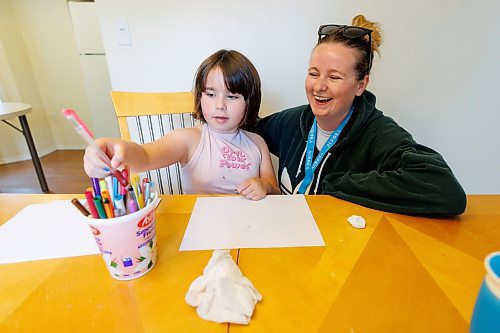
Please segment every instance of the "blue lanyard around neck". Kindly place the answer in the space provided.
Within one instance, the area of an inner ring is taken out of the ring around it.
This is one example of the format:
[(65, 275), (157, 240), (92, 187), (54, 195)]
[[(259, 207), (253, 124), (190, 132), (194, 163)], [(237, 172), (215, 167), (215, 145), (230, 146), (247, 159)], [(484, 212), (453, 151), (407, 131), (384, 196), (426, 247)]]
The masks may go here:
[(313, 163), (313, 156), (316, 143), (317, 133), (317, 122), (315, 118), (309, 133), (308, 138), (306, 149), (305, 176), (300, 187), (298, 191), (299, 194), (304, 194), (307, 188), (313, 179), (314, 173), (317, 167), (320, 163), (327, 152), (334, 146), (338, 139), (343, 129), (349, 120), (353, 112), (353, 108), (352, 106), (349, 113), (341, 123), (332, 133), (328, 139), (323, 146)]

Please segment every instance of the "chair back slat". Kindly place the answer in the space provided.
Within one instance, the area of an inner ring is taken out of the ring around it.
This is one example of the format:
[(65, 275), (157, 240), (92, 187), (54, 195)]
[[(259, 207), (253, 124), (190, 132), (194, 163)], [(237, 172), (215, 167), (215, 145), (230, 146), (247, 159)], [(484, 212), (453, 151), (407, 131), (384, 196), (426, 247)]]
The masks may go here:
[(160, 93), (138, 92), (126, 92), (112, 91), (111, 96), (117, 117), (130, 116), (135, 116), (161, 114), (168, 114), (191, 113), (194, 109), (194, 100), (191, 92)]
[[(145, 93), (112, 91), (111, 94), (117, 117), (121, 135), (123, 139), (143, 144), (159, 139), (174, 129), (193, 127), (199, 122), (193, 118), (194, 102), (192, 92), (166, 93)], [(179, 162), (168, 167), (141, 173), (141, 177), (147, 177), (154, 182), (155, 186), (161, 194), (182, 194), (181, 172)]]

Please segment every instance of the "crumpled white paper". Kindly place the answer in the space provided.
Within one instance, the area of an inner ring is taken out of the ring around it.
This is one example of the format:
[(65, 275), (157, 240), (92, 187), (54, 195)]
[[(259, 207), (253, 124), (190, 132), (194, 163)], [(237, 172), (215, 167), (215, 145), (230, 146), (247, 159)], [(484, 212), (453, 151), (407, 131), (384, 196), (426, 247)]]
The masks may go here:
[(347, 220), (352, 226), (356, 228), (361, 229), (366, 227), (366, 222), (363, 217), (355, 215), (353, 215), (349, 217), (348, 216)]
[(258, 292), (250, 281), (243, 275), (231, 256), (228, 250), (214, 250), (212, 256), (204, 270), (202, 275), (195, 279), (191, 284), (185, 298), (186, 302), (190, 305), (197, 308), (197, 312), (200, 317), (206, 320), (222, 323), (226, 322), (247, 325), (251, 319), (254, 309), (256, 303), (262, 300), (262, 295)]

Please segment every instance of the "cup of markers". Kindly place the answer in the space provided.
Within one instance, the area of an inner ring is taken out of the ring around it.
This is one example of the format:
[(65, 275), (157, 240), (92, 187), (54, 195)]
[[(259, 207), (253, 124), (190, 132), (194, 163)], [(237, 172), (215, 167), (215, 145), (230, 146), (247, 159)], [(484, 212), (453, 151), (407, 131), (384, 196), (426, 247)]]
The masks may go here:
[(92, 178), (92, 187), (87, 189), (85, 193), (87, 205), (83, 207), (77, 199), (73, 199), (72, 203), (83, 212), (84, 220), (88, 224), (100, 250), (108, 271), (113, 278), (120, 280), (129, 280), (142, 276), (151, 270), (156, 262), (156, 225), (155, 212), (160, 200), (151, 183), (146, 179), (140, 181), (138, 176), (134, 177), (129, 185), (127, 171), (122, 171), (124, 177), (120, 180), (114, 176), (110, 176), (105, 179)]

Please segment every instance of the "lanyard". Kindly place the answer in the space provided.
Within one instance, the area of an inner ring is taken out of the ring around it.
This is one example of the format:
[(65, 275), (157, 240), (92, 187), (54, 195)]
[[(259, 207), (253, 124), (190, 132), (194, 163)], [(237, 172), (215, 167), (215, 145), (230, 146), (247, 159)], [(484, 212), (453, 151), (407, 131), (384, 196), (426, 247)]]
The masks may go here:
[(341, 123), (332, 133), (328, 139), (323, 146), (313, 163), (313, 156), (316, 143), (317, 129), (317, 122), (315, 118), (309, 133), (308, 138), (306, 149), (305, 176), (300, 187), (298, 191), (299, 194), (304, 194), (308, 186), (312, 182), (315, 170), (322, 160), (324, 156), (328, 151), (337, 141), (343, 129), (349, 120), (353, 112), (353, 106), (348, 114)]

